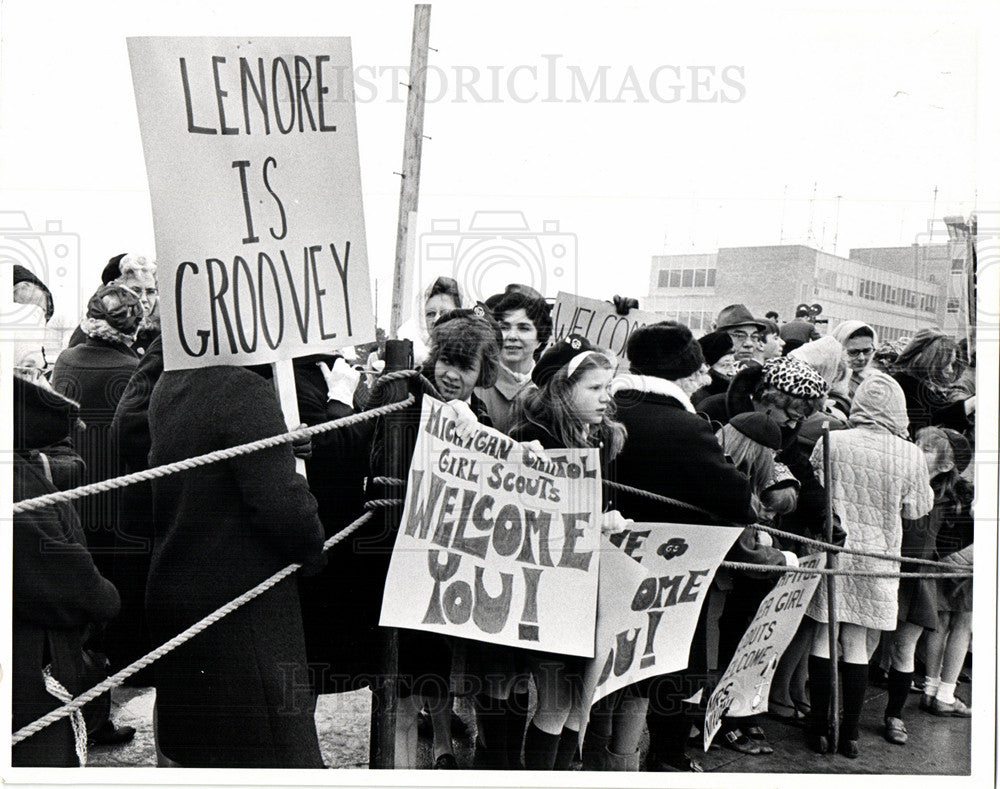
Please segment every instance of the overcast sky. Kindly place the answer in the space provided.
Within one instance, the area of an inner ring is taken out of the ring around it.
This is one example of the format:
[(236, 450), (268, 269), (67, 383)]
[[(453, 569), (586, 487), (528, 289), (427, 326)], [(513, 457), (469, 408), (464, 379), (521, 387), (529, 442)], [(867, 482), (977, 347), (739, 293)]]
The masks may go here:
[[(468, 246), (470, 221), (478, 210), (520, 211), (531, 230), (537, 230), (550, 296), (561, 286), (591, 297), (647, 293), (651, 255), (714, 251), (717, 247), (798, 242), (846, 255), (853, 246), (909, 244), (921, 238), (932, 215), (967, 214), (977, 206), (977, 5), (928, 3), (838, 4), (838, 11), (790, 10), (787, 3), (750, 11), (731, 4), (676, 8), (664, 3), (595, 4), (435, 3), (433, 7), (418, 251), (439, 237), (432, 220), (453, 220), (444, 235)], [(125, 38), (134, 35), (350, 35), (355, 66), (361, 167), (371, 275), (379, 280), (380, 324), (387, 324), (402, 145), (413, 4), (200, 2), (161, 4), (6, 0), (2, 5), (1, 164), (4, 209), (25, 211), (35, 230), (54, 220), (79, 237), (82, 289), (89, 295), (108, 256), (124, 250), (153, 251), (152, 222)], [(568, 251), (568, 267), (551, 259), (557, 245)], [(979, 210), (991, 208), (979, 189)]]

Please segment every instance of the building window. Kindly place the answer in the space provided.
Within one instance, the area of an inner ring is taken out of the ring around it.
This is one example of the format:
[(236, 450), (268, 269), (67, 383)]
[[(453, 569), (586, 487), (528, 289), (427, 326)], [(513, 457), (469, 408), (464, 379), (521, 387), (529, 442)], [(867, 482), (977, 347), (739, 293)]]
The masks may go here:
[(951, 273), (964, 273), (964, 264), (965, 262), (963, 258), (953, 258), (951, 262)]
[(658, 273), (658, 288), (665, 288), (669, 286), (669, 278), (670, 270), (660, 270)]
[(695, 276), (694, 287), (704, 287), (706, 283), (706, 271), (703, 269), (699, 269), (695, 271)]
[(960, 298), (951, 297), (947, 299), (946, 309), (947, 313), (952, 314), (958, 313), (960, 309)]
[(681, 272), (678, 268), (670, 271), (669, 282), (669, 287), (674, 288), (679, 287), (681, 283)]
[(714, 287), (716, 280), (716, 269), (711, 268), (706, 271), (706, 287)]
[(682, 273), (682, 277), (681, 284), (682, 287), (692, 287), (694, 278), (694, 270), (689, 269), (685, 269)]

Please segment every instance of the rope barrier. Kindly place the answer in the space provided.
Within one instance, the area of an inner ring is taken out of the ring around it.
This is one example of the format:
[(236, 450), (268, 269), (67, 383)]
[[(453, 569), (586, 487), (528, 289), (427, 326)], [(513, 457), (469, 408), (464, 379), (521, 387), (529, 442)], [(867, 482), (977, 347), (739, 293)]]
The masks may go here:
[(963, 568), (950, 573), (926, 573), (888, 572), (815, 568), (803, 568), (780, 565), (755, 564), (743, 562), (723, 561), (719, 566), (731, 569), (749, 571), (785, 573), (794, 573), (859, 577), (905, 579), (914, 578), (928, 578), (932, 579), (949, 578), (972, 578), (972, 572)]
[[(16, 745), (54, 722), (72, 714), (105, 692), (122, 684), (125, 680), (183, 644), (213, 624), (265, 592), (298, 570), (303, 565), (293, 562), (256, 586), (204, 617), (176, 636), (75, 698), (15, 732), (11, 744)], [(353, 522), (324, 542), (322, 552), (326, 551), (345, 539), (374, 516), (374, 508), (379, 505), (374, 502), (367, 502), (368, 511)]]
[(404, 400), (310, 427), (284, 433), (245, 444), (208, 453), (180, 461), (74, 488), (20, 501), (14, 504), (13, 513), (17, 514), (123, 487), (140, 482), (144, 482), (257, 451), (359, 423), (403, 409), (414, 403), (416, 398), (411, 394)]

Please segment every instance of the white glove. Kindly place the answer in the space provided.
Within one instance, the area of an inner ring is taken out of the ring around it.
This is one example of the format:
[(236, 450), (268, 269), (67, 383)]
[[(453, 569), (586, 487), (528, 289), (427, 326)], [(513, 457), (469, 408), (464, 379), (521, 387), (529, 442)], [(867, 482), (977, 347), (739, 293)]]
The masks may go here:
[(761, 530), (757, 530), (757, 542), (760, 547), (773, 547), (773, 540), (770, 534)]
[(360, 380), (361, 373), (353, 368), (342, 358), (337, 358), (332, 369), (324, 362), (316, 363), (323, 375), (328, 387), (328, 400), (340, 402), (353, 408), (353, 396)]
[(381, 373), (385, 366), (385, 362), (384, 359), (379, 358), (377, 350), (369, 354), (366, 364), (367, 368)]
[(789, 551), (780, 551), (785, 558), (787, 566), (796, 568), (799, 567), (798, 558), (795, 554)]
[(601, 533), (606, 536), (624, 531), (630, 529), (634, 526), (634, 520), (625, 518), (618, 510), (612, 510), (602, 514)]

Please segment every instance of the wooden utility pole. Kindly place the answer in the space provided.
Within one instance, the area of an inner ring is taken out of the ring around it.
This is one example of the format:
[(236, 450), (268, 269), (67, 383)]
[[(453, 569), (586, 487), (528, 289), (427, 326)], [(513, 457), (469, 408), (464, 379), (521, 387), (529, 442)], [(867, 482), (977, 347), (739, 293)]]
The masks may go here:
[[(414, 7), (414, 17), (402, 171), (389, 333), (390, 340), (396, 340), (401, 318), (407, 272), (407, 254), (410, 234), (415, 231), (414, 217), (418, 206), (420, 168), (423, 134), (423, 121), (431, 5), (419, 4)], [(395, 742), (398, 695), (398, 634), (396, 628), (380, 628), (381, 670), (372, 687), (372, 699), (369, 759), (369, 767), (375, 769), (393, 769), (397, 763)], [(394, 343), (388, 342), (386, 357), (386, 373), (396, 367), (395, 358), (390, 365), (390, 348)], [(412, 363), (412, 348), (405, 365)], [(394, 454), (398, 447), (388, 449)]]
[(420, 169), (423, 134), (423, 124), (431, 6), (427, 4), (415, 5), (405, 132), (395, 258), (389, 332), (388, 337), (395, 339), (401, 323), (405, 285), (407, 253), (409, 234), (416, 231), (411, 224), (411, 212), (416, 212), (418, 207)]

